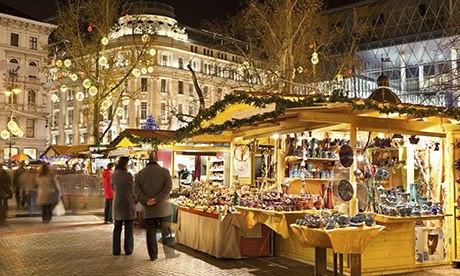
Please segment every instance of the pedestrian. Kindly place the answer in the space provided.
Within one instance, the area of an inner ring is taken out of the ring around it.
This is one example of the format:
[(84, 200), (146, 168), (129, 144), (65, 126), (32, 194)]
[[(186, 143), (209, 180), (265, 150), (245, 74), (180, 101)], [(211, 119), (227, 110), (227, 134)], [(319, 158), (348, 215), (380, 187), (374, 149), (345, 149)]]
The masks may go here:
[(20, 176), (19, 181), (21, 185), (23, 191), (24, 197), (26, 200), (26, 204), (28, 208), (29, 214), (30, 216), (34, 215), (36, 207), (37, 193), (37, 176), (38, 172), (33, 168), (30, 168)]
[(3, 164), (0, 163), (0, 224), (7, 217), (8, 201), (8, 199), (12, 199), (13, 193), (11, 189), (11, 178), (8, 172), (3, 168)]
[(52, 212), (54, 208), (59, 201), (61, 196), (61, 188), (58, 182), (57, 177), (49, 168), (48, 164), (43, 164), (40, 168), (37, 179), (38, 191), (38, 203), (42, 208), (42, 219), (43, 223), (47, 224), (51, 221), (52, 217)]
[(113, 163), (109, 163), (106, 168), (102, 173), (102, 181), (104, 192), (105, 201), (104, 214), (104, 222), (105, 224), (113, 222), (112, 217), (112, 208), (113, 192), (111, 182), (112, 169), (115, 165)]
[(135, 213), (135, 201), (133, 187), (133, 176), (128, 171), (128, 167), (129, 157), (120, 157), (114, 172), (111, 177), (111, 181), (114, 193), (113, 210), (113, 217), (115, 221), (113, 236), (113, 255), (120, 255), (121, 251), (121, 235), (123, 224), (124, 226), (124, 232), (125, 236), (124, 241), (124, 251), (126, 255), (131, 255), (134, 248), (134, 240), (133, 233)]
[(13, 176), (13, 186), (15, 194), (16, 204), (17, 204), (17, 208), (24, 207), (25, 203), (25, 201), (22, 196), (22, 190), (21, 183), (19, 180), (21, 176), (26, 170), (24, 167), (24, 161), (20, 162), (19, 167), (14, 171)]
[(156, 237), (156, 230), (159, 225), (161, 225), (162, 240), (165, 239), (169, 230), (169, 218), (172, 214), (172, 209), (169, 200), (169, 195), (172, 188), (172, 182), (170, 172), (166, 169), (161, 167), (156, 160), (156, 156), (153, 152), (149, 157), (149, 163), (136, 176), (134, 190), (136, 195), (136, 199), (142, 204), (144, 211), (144, 220), (146, 224), (146, 233), (148, 253), (151, 261), (158, 259), (158, 249)]

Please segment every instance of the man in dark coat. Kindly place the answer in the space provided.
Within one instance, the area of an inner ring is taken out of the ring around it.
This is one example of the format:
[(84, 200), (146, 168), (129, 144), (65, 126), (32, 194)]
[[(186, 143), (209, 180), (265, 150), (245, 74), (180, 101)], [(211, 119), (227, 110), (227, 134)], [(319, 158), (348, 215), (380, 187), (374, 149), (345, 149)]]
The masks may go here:
[(9, 175), (7, 171), (3, 169), (3, 164), (0, 164), (0, 224), (7, 216), (8, 203), (8, 199), (12, 198), (11, 181), (10, 175)]
[(21, 186), (21, 182), (19, 180), (22, 175), (22, 174), (26, 172), (26, 170), (24, 167), (24, 162), (21, 162), (18, 168), (14, 171), (13, 176), (13, 186), (15, 194), (15, 197), (18, 209), (20, 207), (24, 207), (25, 203), (25, 201), (21, 192), (22, 188)]
[(158, 249), (156, 237), (156, 230), (158, 225), (162, 225), (162, 238), (164, 239), (168, 230), (166, 226), (168, 220), (172, 213), (172, 208), (169, 199), (169, 195), (172, 188), (172, 182), (170, 173), (167, 169), (163, 168), (157, 163), (155, 154), (151, 153), (149, 160), (149, 164), (136, 175), (135, 180), (134, 190), (137, 200), (142, 204), (144, 211), (144, 217), (146, 225), (147, 233), (146, 232), (148, 253), (151, 260), (156, 260), (158, 256)]

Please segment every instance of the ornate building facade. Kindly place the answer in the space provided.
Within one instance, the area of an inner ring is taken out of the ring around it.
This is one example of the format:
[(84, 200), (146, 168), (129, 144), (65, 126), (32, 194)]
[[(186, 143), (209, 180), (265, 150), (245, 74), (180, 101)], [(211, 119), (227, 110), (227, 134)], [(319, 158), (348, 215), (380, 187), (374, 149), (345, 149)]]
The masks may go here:
[[(44, 86), (45, 76), (41, 69), (45, 61), (46, 46), (48, 42), (48, 37), (54, 27), (53, 25), (33, 20), (24, 15), (5, 6), (0, 5), (1, 9), (0, 16), (0, 89), (0, 130), (2, 138), (0, 142), (0, 156), (5, 160), (11, 156), (20, 153), (24, 153), (35, 159), (46, 146), (48, 134), (47, 119), (49, 112), (49, 95)], [(21, 130), (18, 135), (11, 135), (11, 139), (7, 137), (8, 131), (7, 123), (11, 120), (15, 121)]]

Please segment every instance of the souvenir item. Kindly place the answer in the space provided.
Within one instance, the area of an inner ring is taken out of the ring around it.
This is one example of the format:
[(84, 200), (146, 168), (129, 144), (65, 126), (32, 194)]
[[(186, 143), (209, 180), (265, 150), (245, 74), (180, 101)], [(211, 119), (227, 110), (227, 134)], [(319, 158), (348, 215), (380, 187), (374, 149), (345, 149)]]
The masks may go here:
[(349, 201), (352, 199), (354, 192), (353, 188), (350, 182), (349, 181), (344, 179), (339, 182), (338, 191), (339, 197), (344, 201)]
[(339, 157), (341, 165), (347, 168), (351, 166), (352, 166), (354, 160), (354, 156), (352, 148), (348, 145), (342, 145), (339, 152)]

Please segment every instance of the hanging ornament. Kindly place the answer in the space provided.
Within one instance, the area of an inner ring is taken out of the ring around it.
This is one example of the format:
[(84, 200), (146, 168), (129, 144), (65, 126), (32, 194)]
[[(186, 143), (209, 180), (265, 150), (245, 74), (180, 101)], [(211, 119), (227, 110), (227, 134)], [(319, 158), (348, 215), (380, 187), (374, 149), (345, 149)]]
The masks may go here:
[(343, 80), (343, 75), (339, 74), (336, 76), (338, 82), (342, 82)]
[(103, 37), (101, 40), (101, 44), (105, 46), (106, 45), (109, 43), (109, 39), (107, 37)]
[(138, 99), (137, 98), (134, 102), (135, 105), (138, 106), (141, 104), (141, 101)]
[(132, 72), (132, 73), (135, 77), (139, 77), (141, 74), (141, 72), (138, 68), (134, 68)]
[(141, 67), (141, 72), (142, 74), (146, 74), (147, 72), (147, 68), (143, 67), (142, 69)]
[(91, 86), (88, 91), (91, 96), (95, 96), (98, 92), (98, 90), (95, 86)]
[(90, 34), (93, 30), (93, 28), (91, 24), (89, 24), (87, 28), (87, 30)]
[(63, 64), (62, 60), (57, 60), (55, 63), (55, 64), (57, 67), (61, 67)]
[(64, 84), (60, 86), (60, 91), (65, 92), (67, 92), (68, 88), (65, 84)]
[(117, 107), (116, 111), (115, 112), (118, 117), (122, 117), (124, 113), (124, 109), (121, 107)]
[(299, 74), (302, 74), (304, 69), (303, 68), (301, 65), (297, 70)]
[(106, 99), (111, 100), (113, 99), (113, 96), (110, 92), (106, 97)]
[(76, 93), (75, 98), (78, 100), (76, 101), (80, 101), (80, 102), (84, 100), (85, 96), (86, 95), (82, 92), (80, 91)]
[(101, 56), (100, 58), (99, 56), (98, 63), (99, 65), (103, 67), (107, 65), (108, 64), (108, 60), (107, 57), (103, 56)]
[(13, 131), (18, 129), (20, 127), (17, 124), (14, 120), (10, 120), (7, 124), (7, 126), (8, 130), (12, 131), (13, 133)]
[(91, 82), (89, 79), (84, 79), (82, 83), (83, 87), (87, 89), (90, 88), (92, 83)]
[(130, 98), (128, 97), (123, 97), (122, 100), (122, 105), (126, 106), (129, 105), (130, 101)]
[(108, 110), (111, 105), (112, 105), (112, 101), (107, 99), (104, 99), (101, 103), (101, 109), (106, 110)]
[(152, 47), (149, 51), (149, 53), (151, 56), (155, 56), (156, 52), (157, 51), (153, 48)]
[(64, 59), (64, 65), (65, 67), (69, 67), (73, 64), (72, 63), (70, 59), (66, 59), (65, 61)]
[(23, 137), (24, 136), (24, 132), (20, 129), (18, 129), (16, 134), (14, 135), (17, 135), (19, 137)]
[(12, 129), (10, 130), (13, 135), (18, 136), (19, 136), (21, 130), (18, 128), (14, 128), (16, 129)]
[(146, 43), (146, 41), (147, 43), (150, 39), (149, 35), (145, 34), (142, 36), (142, 42)]
[(69, 75), (70, 79), (73, 81), (77, 81), (78, 79), (78, 75), (74, 73), (73, 73)]
[(0, 137), (5, 140), (6, 140), (10, 138), (10, 132), (7, 130), (3, 130), (2, 132), (1, 130)]
[(248, 66), (249, 68), (249, 62), (248, 61), (244, 61), (243, 64), (243, 66), (247, 68)]
[(152, 66), (149, 66), (147, 69), (148, 73), (153, 73), (154, 69)]
[(311, 63), (314, 65), (318, 64), (319, 62), (318, 54), (316, 51), (312, 53), (311, 59)]
[(55, 94), (52, 94), (51, 99), (53, 103), (55, 103), (59, 101), (59, 97)]

